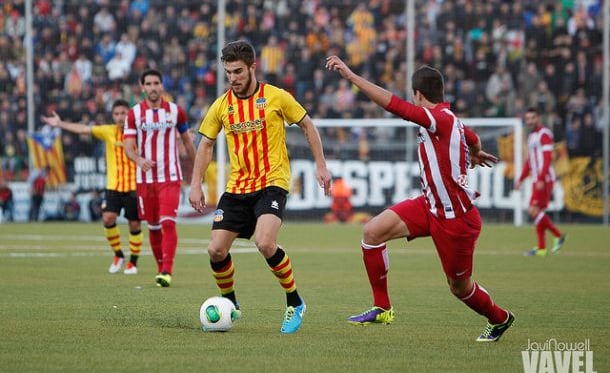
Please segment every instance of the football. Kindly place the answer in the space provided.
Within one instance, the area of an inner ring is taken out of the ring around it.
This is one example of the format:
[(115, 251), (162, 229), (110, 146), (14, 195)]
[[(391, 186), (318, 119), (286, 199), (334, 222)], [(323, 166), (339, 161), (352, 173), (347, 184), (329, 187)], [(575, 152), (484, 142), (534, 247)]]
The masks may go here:
[(202, 330), (213, 332), (224, 332), (230, 330), (237, 315), (235, 306), (232, 301), (226, 298), (217, 296), (206, 299), (200, 307), (200, 319), (202, 326)]

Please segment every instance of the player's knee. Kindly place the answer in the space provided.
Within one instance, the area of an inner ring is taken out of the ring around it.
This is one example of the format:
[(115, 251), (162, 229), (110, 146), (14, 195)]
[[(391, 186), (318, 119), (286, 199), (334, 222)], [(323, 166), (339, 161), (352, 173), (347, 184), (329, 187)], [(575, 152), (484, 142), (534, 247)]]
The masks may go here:
[(266, 257), (268, 257), (272, 255), (275, 251), (277, 247), (277, 243), (273, 240), (269, 239), (263, 239), (257, 239), (255, 240), (255, 244), (258, 250)]
[(208, 254), (212, 262), (217, 262), (221, 261), (225, 259), (227, 255), (227, 251), (225, 248), (218, 246), (213, 243), (211, 243), (208, 247)]
[(528, 213), (531, 218), (535, 218), (539, 213), (540, 212), (540, 208), (537, 206), (530, 206), (528, 209)]
[(176, 234), (176, 225), (175, 221), (171, 220), (165, 220), (160, 223), (161, 227), (162, 230), (164, 234)]
[(457, 280), (449, 279), (448, 281), (449, 289), (454, 296), (460, 299), (467, 296), (472, 289), (470, 288), (472, 287), (470, 279), (466, 280)]
[(115, 216), (103, 215), (102, 220), (104, 226), (107, 227), (114, 226), (116, 223), (116, 218)]
[(363, 242), (369, 245), (373, 245), (373, 246), (382, 244), (385, 241), (379, 231), (376, 227), (375, 223), (373, 221), (369, 221), (364, 225), (363, 230)]

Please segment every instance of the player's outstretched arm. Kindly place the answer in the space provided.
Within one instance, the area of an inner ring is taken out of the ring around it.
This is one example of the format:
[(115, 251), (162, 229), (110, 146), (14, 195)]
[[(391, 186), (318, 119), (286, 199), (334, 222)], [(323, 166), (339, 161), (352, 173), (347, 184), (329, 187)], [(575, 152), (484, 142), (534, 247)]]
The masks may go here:
[(481, 142), (479, 136), (475, 132), (466, 127), (465, 126), (464, 131), (466, 142), (469, 148), (470, 160), (470, 168), (473, 168), (478, 165), (482, 167), (491, 167), (498, 162), (498, 158), (495, 156), (482, 150), (481, 146)]
[(326, 60), (326, 68), (333, 71), (338, 71), (342, 77), (348, 80), (357, 86), (373, 101), (384, 109), (388, 106), (392, 98), (393, 94), (389, 91), (371, 82), (356, 74), (337, 56), (328, 56)]
[(319, 133), (310, 117), (307, 114), (298, 124), (302, 130), (308, 142), (316, 164), (316, 178), (321, 188), (324, 188), (324, 192), (326, 196), (330, 196), (331, 180), (331, 176), (328, 170)]
[(206, 206), (204, 194), (201, 187), (203, 181), (203, 177), (212, 159), (213, 153), (213, 149), (215, 140), (209, 138), (205, 136), (203, 136), (199, 144), (194, 160), (193, 170), (191, 179), (191, 183), (189, 195), (189, 202), (194, 209), (199, 212), (202, 212)]
[(48, 117), (42, 116), (41, 119), (44, 123), (54, 127), (58, 127), (73, 133), (80, 134), (91, 134), (91, 127), (84, 124), (68, 122), (63, 121), (59, 115), (54, 111), (53, 111), (51, 116)]

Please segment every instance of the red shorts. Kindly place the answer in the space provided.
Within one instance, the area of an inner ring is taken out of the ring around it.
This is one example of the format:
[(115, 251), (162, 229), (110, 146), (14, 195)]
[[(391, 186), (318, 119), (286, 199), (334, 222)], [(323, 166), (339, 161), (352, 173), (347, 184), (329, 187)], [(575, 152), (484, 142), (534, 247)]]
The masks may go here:
[(530, 200), (530, 206), (536, 206), (542, 209), (546, 209), (550, 201), (552, 194), (554, 183), (553, 181), (543, 183), (544, 187), (540, 191), (536, 187), (536, 182), (533, 183), (532, 188), (532, 194)]
[(179, 204), (181, 189), (181, 184), (179, 180), (174, 182), (157, 183), (143, 184), (137, 184), (138, 206), (139, 216), (141, 220), (145, 220), (149, 223), (159, 223), (162, 217), (172, 217), (175, 221)]
[(432, 215), (426, 203), (424, 195), (416, 198), (407, 200), (390, 207), (407, 225), (409, 232), (408, 240), (422, 237), (431, 236), (437, 250), (444, 271), (447, 277), (454, 279), (466, 279), (472, 275), (473, 257), (475, 247), (481, 228), (481, 219), (478, 209), (474, 206), (462, 216), (452, 219), (440, 219)]

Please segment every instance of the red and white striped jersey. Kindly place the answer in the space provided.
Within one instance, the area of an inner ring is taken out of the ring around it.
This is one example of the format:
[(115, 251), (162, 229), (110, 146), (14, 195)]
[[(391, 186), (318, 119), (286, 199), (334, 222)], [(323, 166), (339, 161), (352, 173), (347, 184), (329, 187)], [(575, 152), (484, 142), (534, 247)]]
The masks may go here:
[(136, 172), (136, 180), (137, 184), (146, 183), (157, 183), (182, 180), (182, 171), (180, 165), (177, 138), (178, 134), (188, 130), (187, 118), (182, 108), (173, 102), (162, 101), (160, 108), (149, 108), (145, 100), (131, 108), (126, 119), (124, 130), (124, 138), (136, 138), (137, 149), (140, 156), (155, 162), (155, 167), (145, 172), (138, 166)]
[(555, 176), (553, 168), (551, 165), (554, 146), (554, 141), (552, 131), (545, 127), (540, 125), (531, 132), (528, 136), (528, 155), (521, 179), (522, 180), (529, 175), (533, 176), (534, 181), (543, 181), (548, 182), (555, 181)]
[(402, 118), (413, 122), (421, 126), (418, 135), (418, 151), (422, 189), (431, 213), (438, 218), (451, 219), (461, 216), (471, 208), (479, 193), (470, 188), (468, 184), (468, 170), (470, 162), (468, 144), (474, 145), (477, 141), (477, 137), (474, 132), (466, 128), (463, 124), (453, 113), (447, 103), (441, 103), (430, 109), (414, 105), (393, 95), (391, 102), (386, 109)]

